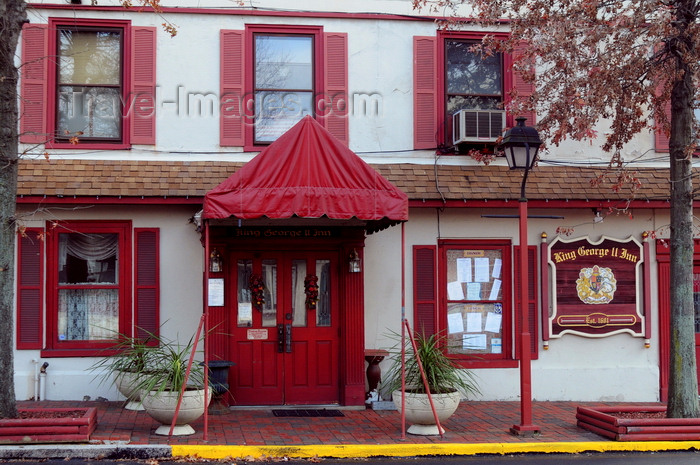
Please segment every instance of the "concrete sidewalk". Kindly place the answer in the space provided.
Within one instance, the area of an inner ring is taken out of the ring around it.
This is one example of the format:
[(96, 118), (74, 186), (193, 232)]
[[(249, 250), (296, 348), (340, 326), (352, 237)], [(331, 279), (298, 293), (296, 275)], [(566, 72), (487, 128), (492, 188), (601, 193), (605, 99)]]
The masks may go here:
[(341, 409), (343, 417), (275, 417), (271, 408), (234, 409), (222, 415), (208, 415), (208, 430), (205, 435), (203, 418), (191, 424), (196, 430), (195, 435), (170, 438), (153, 434), (158, 424), (145, 413), (124, 410), (120, 402), (43, 402), (20, 402), (19, 407), (69, 407), (92, 406), (98, 409), (98, 424), (89, 444), (55, 445), (0, 446), (0, 459), (34, 458), (150, 458), (194, 456), (213, 459), (248, 457), (288, 457), (292, 458), (331, 457), (341, 458), (352, 457), (539, 453), (578, 453), (588, 451), (655, 451), (700, 449), (700, 441), (616, 442), (603, 438), (576, 426), (575, 412), (578, 405), (599, 406), (604, 403), (550, 402), (534, 402), (533, 407), (533, 421), (541, 430), (541, 434), (527, 438), (511, 435), (508, 428), (519, 422), (519, 402), (463, 402), (454, 416), (444, 423), (445, 436), (402, 436), (400, 416), (397, 411)]

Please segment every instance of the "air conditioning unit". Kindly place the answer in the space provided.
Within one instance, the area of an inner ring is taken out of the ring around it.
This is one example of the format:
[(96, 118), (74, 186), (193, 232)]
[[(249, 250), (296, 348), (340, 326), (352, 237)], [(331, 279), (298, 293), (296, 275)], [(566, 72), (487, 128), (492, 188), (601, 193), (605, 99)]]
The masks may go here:
[(502, 136), (506, 121), (505, 111), (497, 110), (460, 110), (453, 115), (453, 144), (483, 142), (495, 142), (498, 138)]

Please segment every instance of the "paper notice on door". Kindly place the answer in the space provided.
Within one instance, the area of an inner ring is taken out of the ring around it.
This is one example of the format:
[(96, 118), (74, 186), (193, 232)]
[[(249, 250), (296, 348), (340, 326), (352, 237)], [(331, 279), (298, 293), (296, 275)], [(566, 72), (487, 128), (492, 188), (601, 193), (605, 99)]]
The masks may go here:
[(464, 327), (463, 320), (461, 312), (456, 313), (452, 313), (448, 315), (448, 330), (449, 334), (461, 333), (464, 332)]
[(238, 326), (244, 326), (252, 322), (252, 303), (248, 302), (238, 302)]
[(498, 354), (502, 353), (502, 339), (500, 338), (492, 338), (491, 341), (491, 353)]
[(488, 332), (496, 333), (500, 333), (501, 329), (502, 315), (493, 312), (489, 312), (486, 317), (485, 327), (484, 330)]
[(451, 300), (464, 300), (464, 293), (461, 282), (457, 281), (447, 283), (448, 299)]
[(463, 350), (486, 350), (487, 339), (485, 334), (463, 334)]
[(208, 306), (224, 306), (224, 278), (210, 278), (208, 281)]

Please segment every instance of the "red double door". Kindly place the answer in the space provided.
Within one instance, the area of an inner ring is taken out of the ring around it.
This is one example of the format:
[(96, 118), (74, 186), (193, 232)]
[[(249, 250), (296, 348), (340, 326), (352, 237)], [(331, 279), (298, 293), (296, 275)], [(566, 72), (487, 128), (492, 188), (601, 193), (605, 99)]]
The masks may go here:
[(275, 252), (233, 252), (229, 258), (228, 300), (229, 336), (229, 359), (235, 362), (230, 379), (231, 404), (238, 405), (325, 404), (339, 402), (339, 333), (337, 252), (307, 251), (279, 251)]

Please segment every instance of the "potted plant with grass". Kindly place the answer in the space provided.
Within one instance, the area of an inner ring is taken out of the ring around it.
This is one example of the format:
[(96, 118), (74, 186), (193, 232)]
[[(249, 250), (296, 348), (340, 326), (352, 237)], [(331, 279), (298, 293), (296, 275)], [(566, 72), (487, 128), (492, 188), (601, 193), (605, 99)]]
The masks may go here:
[[(415, 333), (414, 338), (429, 390), (440, 422), (447, 420), (456, 410), (462, 397), (480, 392), (477, 382), (472, 372), (460, 367), (455, 360), (448, 356), (448, 339), (442, 334), (427, 335), (422, 333)], [(386, 377), (385, 386), (392, 391), (392, 397), (397, 408), (401, 411), (404, 395), (406, 420), (413, 425), (406, 432), (418, 435), (433, 435), (442, 433), (437, 426), (423, 381), (417, 359), (409, 337), (405, 341), (405, 391), (401, 391), (401, 344), (399, 335), (393, 333), (392, 338), (400, 340), (390, 351), (393, 364)]]
[(118, 390), (127, 400), (124, 408), (130, 410), (144, 410), (140, 400), (138, 385), (140, 376), (146, 371), (147, 361), (151, 347), (157, 343), (155, 336), (149, 335), (145, 338), (140, 338), (117, 334), (118, 343), (107, 350), (109, 354), (102, 358), (89, 369), (98, 372), (98, 376), (103, 376), (103, 380), (110, 379)]
[(141, 374), (137, 387), (141, 393), (142, 403), (147, 413), (153, 418), (163, 424), (155, 430), (156, 434), (169, 435), (171, 424), (176, 412), (178, 401), (182, 398), (175, 426), (172, 435), (186, 435), (194, 433), (194, 429), (188, 424), (202, 416), (211, 399), (211, 390), (205, 398), (204, 383), (204, 368), (198, 363), (192, 363), (189, 376), (186, 380), (186, 372), (190, 356), (196, 343), (191, 338), (188, 343), (183, 345), (177, 342), (163, 344), (148, 349), (147, 364), (146, 370)]

